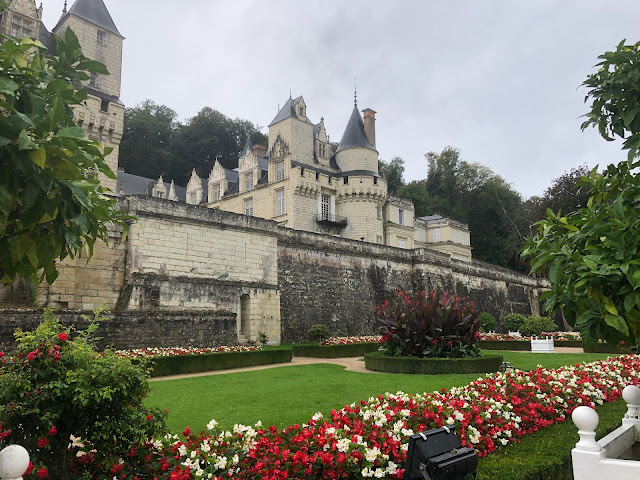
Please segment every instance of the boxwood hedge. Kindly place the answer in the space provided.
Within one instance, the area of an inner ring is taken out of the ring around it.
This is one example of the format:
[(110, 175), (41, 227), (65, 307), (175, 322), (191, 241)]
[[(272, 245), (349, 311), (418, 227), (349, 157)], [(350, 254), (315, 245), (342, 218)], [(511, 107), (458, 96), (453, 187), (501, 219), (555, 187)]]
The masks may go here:
[[(478, 342), (478, 348), (485, 350), (501, 350), (524, 351), (531, 351), (531, 344), (529, 340), (482, 340)], [(565, 341), (554, 341), (554, 347), (566, 347), (583, 348), (582, 340), (567, 340)]]
[(293, 355), (300, 357), (332, 358), (347, 357), (359, 357), (371, 352), (377, 351), (380, 345), (379, 343), (362, 343), (339, 345), (322, 345), (314, 343), (312, 344), (297, 344), (293, 345)]
[(244, 352), (235, 352), (189, 355), (182, 355), (159, 357), (153, 359), (154, 366), (151, 375), (153, 377), (228, 369), (288, 362), (292, 361), (292, 349), (284, 347), (285, 348), (271, 348), (263, 350)]
[(413, 374), (455, 374), (478, 373), (486, 373), (497, 372), (503, 361), (502, 355), (485, 355), (480, 357), (459, 359), (445, 358), (430, 358), (396, 357), (386, 355), (381, 352), (372, 352), (364, 355), (366, 369), (377, 371), (390, 373)]

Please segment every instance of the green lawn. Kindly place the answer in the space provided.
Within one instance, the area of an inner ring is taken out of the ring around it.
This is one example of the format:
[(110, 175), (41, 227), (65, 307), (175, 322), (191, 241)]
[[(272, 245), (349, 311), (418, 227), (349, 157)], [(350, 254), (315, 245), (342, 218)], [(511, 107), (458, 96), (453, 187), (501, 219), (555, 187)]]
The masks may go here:
[[(296, 423), (305, 423), (314, 413), (319, 411), (326, 415), (333, 409), (386, 392), (404, 391), (409, 393), (426, 392), (463, 385), (477, 378), (478, 374), (432, 376), (389, 374), (374, 374), (350, 372), (338, 365), (326, 364), (280, 367), (263, 370), (152, 382), (147, 404), (169, 410), (168, 425), (171, 431), (178, 433), (188, 426), (195, 431), (203, 430), (210, 419), (215, 418), (222, 428), (228, 429), (236, 423), (252, 424), (261, 419), (265, 425), (275, 424), (281, 427)], [(607, 354), (535, 354), (523, 352), (494, 352), (501, 354), (518, 369), (529, 370), (540, 364), (549, 368), (606, 358)]]

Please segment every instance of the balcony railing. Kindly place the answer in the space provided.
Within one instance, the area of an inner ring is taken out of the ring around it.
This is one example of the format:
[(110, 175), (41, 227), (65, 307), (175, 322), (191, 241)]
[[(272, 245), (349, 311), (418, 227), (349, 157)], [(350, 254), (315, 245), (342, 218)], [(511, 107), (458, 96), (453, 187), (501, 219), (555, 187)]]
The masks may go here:
[(336, 226), (345, 227), (347, 226), (347, 218), (338, 216), (333, 214), (327, 214), (321, 213), (316, 215), (316, 219), (317, 223)]

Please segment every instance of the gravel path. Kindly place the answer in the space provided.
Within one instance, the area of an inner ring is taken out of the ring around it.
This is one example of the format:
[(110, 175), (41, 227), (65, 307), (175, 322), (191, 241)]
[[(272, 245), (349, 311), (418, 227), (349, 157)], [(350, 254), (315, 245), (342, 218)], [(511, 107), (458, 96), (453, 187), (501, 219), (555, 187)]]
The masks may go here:
[[(274, 368), (285, 366), (317, 364), (334, 364), (341, 365), (347, 370), (362, 373), (384, 375), (387, 373), (379, 372), (374, 372), (366, 369), (363, 357), (318, 358), (310, 357), (293, 357), (291, 362), (240, 368), (224, 370), (220, 370), (178, 375), (167, 376), (152, 378), (151, 381), (159, 381), (213, 375), (259, 370)], [(582, 348), (564, 347), (555, 347), (555, 353), (583, 353)]]

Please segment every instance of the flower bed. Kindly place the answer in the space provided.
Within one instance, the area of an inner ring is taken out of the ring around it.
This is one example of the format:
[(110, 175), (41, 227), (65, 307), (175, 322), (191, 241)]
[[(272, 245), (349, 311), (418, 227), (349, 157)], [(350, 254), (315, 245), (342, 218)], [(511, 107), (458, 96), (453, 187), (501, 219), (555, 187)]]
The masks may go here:
[(504, 359), (501, 355), (485, 355), (480, 357), (460, 358), (420, 358), (404, 356), (394, 356), (386, 355), (382, 352), (373, 352), (365, 355), (365, 365), (367, 369), (375, 371), (390, 373), (413, 374), (453, 374), (476, 373), (490, 373), (497, 372)]
[(218, 353), (243, 352), (262, 350), (262, 346), (240, 346), (229, 346), (207, 347), (202, 348), (196, 347), (152, 347), (140, 349), (126, 350), (117, 350), (114, 352), (117, 356), (138, 358), (141, 357), (161, 357), (181, 355), (194, 355)]
[(382, 336), (379, 335), (375, 336), (343, 337), (333, 337), (320, 343), (306, 344), (299, 344), (293, 345), (293, 355), (301, 357), (329, 358), (350, 357), (359, 357), (369, 352), (377, 351), (380, 345)]
[[(428, 394), (389, 393), (334, 410), (326, 420), (318, 412), (306, 425), (295, 425), (285, 428), (235, 425), (232, 431), (217, 432), (214, 420), (209, 424), (210, 434), (193, 435), (186, 429), (184, 442), (176, 436), (168, 436), (129, 453), (122, 462), (116, 459), (104, 468), (119, 478), (133, 478), (135, 472), (143, 478), (156, 476), (163, 479), (230, 478), (402, 478), (409, 436), (418, 431), (422, 431), (448, 424), (457, 424), (460, 442), (476, 449), (481, 457), (510, 442), (517, 442), (519, 437), (565, 420), (578, 405), (593, 406), (618, 399), (624, 386), (640, 382), (640, 356), (629, 355), (555, 370), (539, 369), (528, 372), (511, 372), (488, 375), (465, 386)], [(81, 453), (76, 457), (90, 465), (91, 459)]]
[(253, 350), (239, 350), (216, 353), (188, 354), (181, 354), (153, 357), (153, 365), (152, 377), (228, 369), (288, 362), (292, 361), (292, 350), (287, 348), (278, 348), (262, 349), (258, 347)]
[[(486, 333), (481, 333), (478, 344), (479, 348), (487, 350), (502, 350), (527, 351), (531, 351), (531, 337), (515, 336), (506, 334)], [(553, 337), (555, 344), (559, 346), (582, 348), (582, 340), (579, 332), (551, 332), (549, 333), (544, 333), (539, 337)]]

